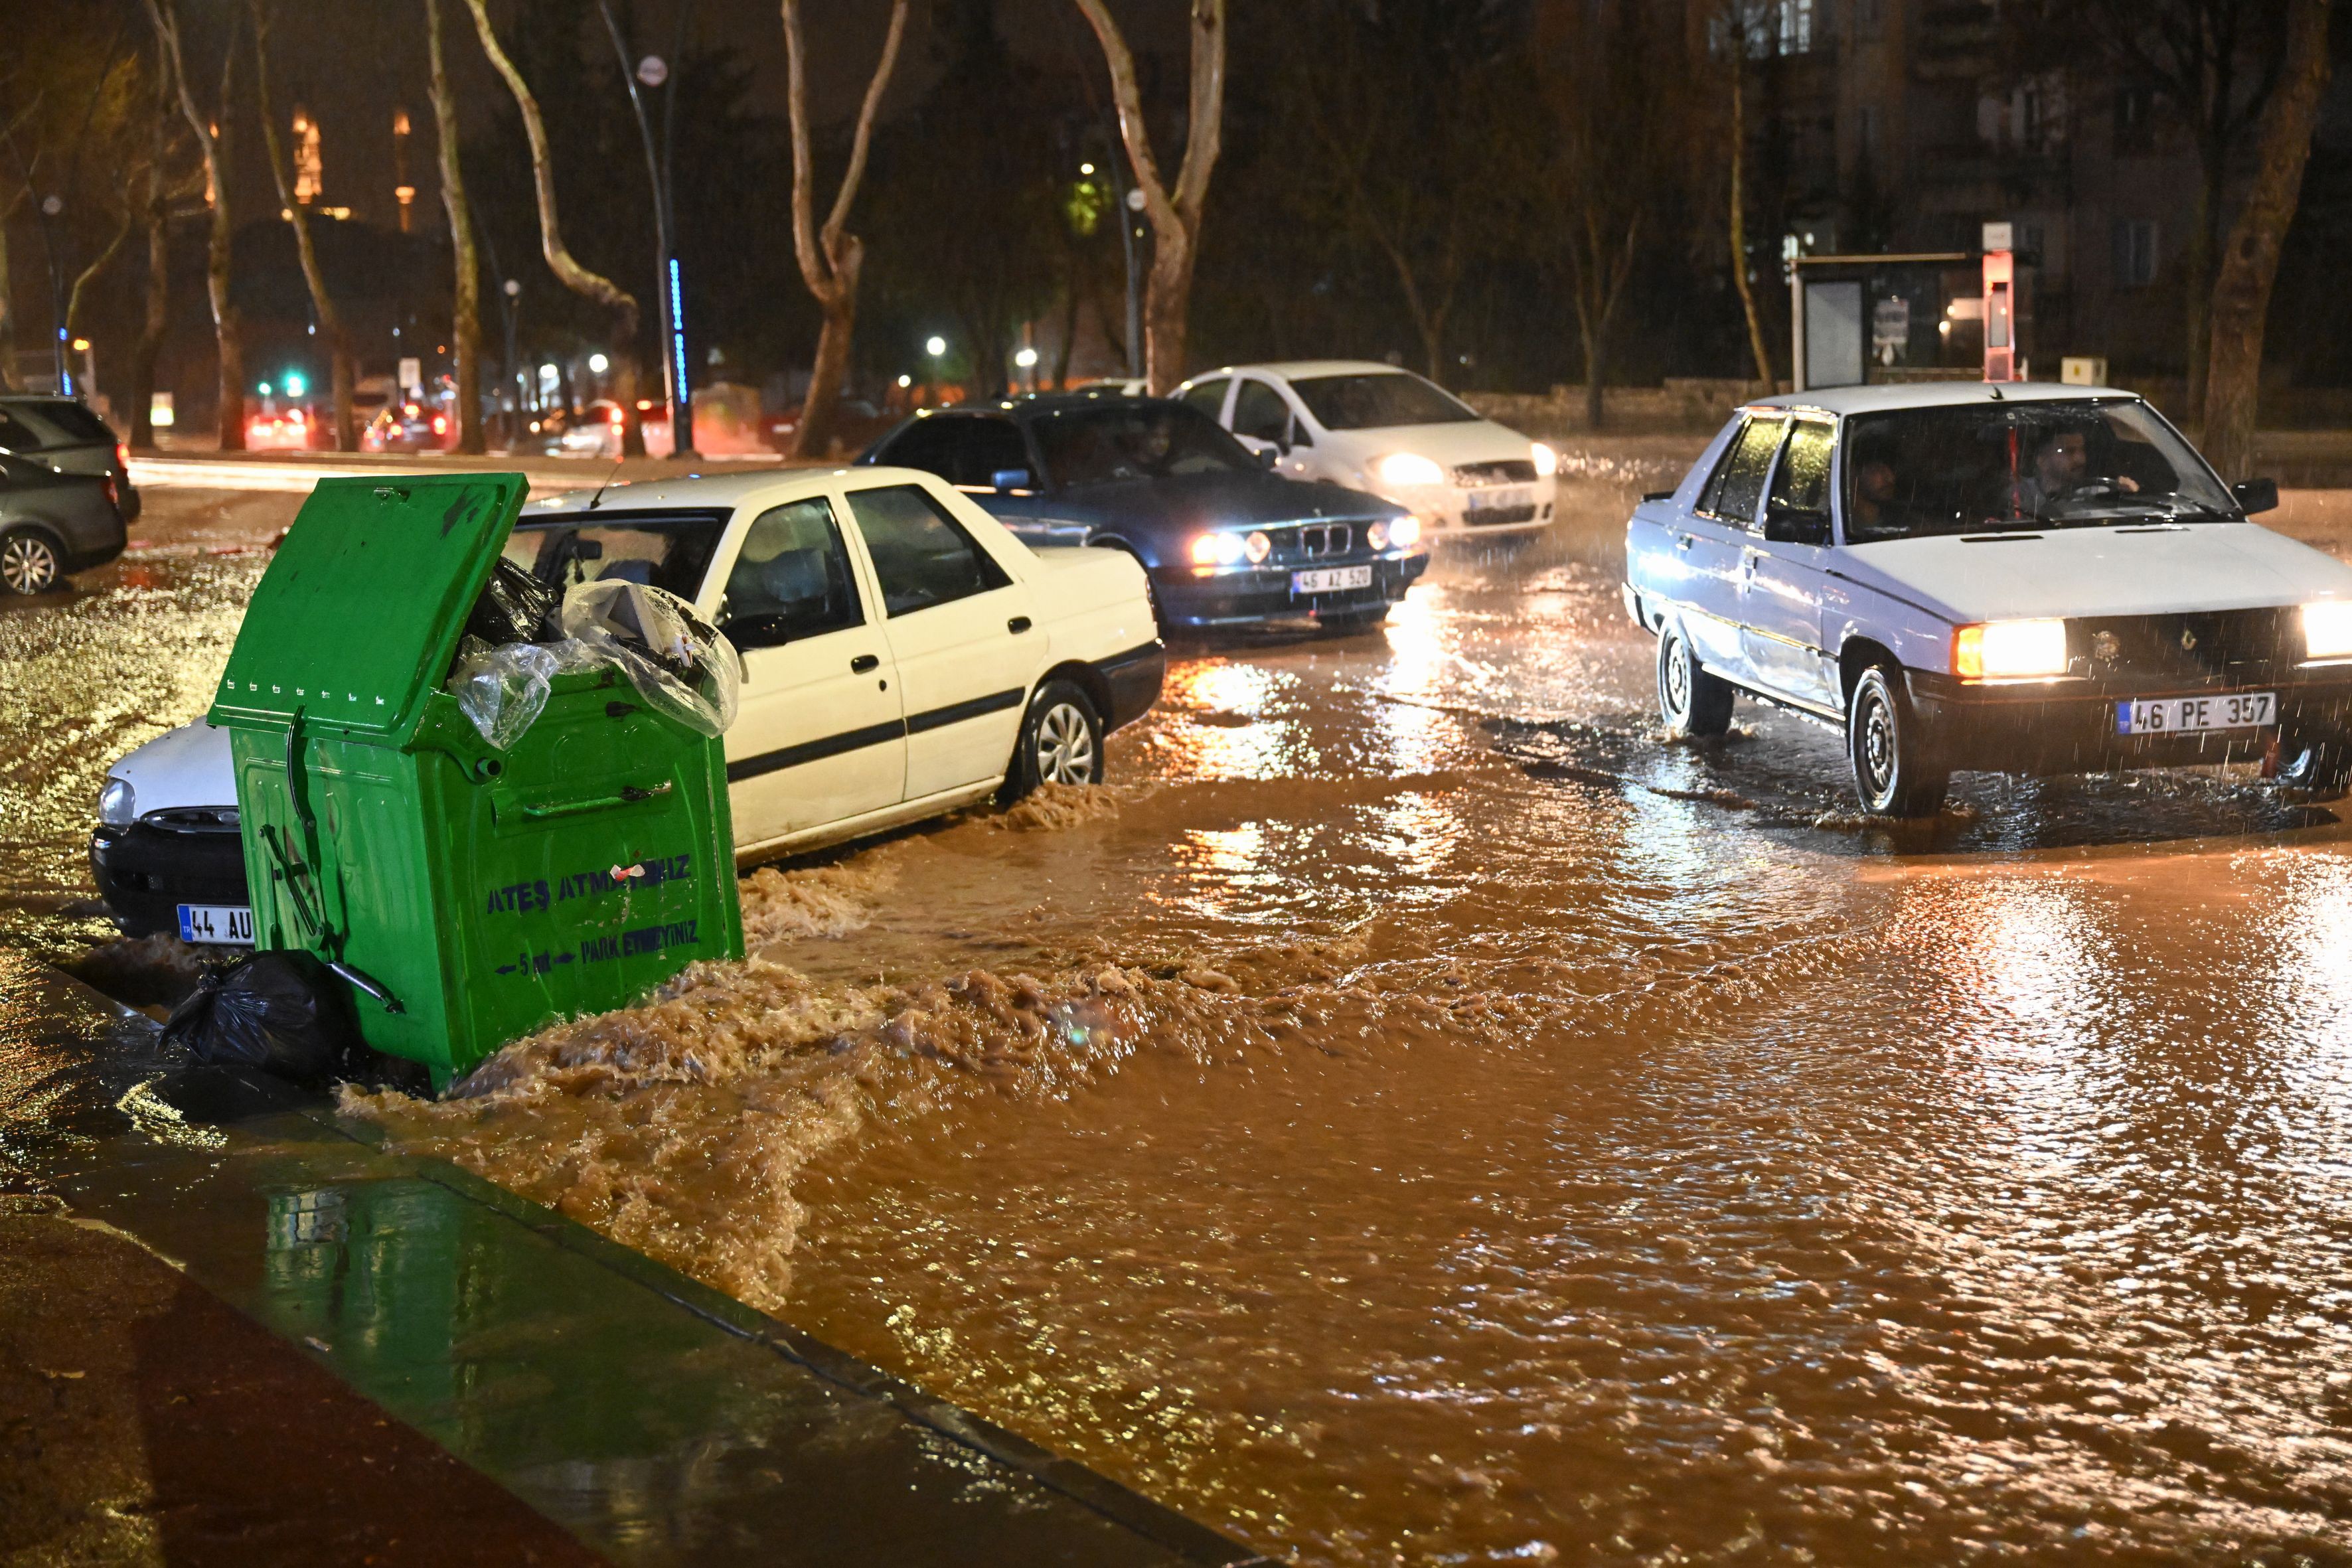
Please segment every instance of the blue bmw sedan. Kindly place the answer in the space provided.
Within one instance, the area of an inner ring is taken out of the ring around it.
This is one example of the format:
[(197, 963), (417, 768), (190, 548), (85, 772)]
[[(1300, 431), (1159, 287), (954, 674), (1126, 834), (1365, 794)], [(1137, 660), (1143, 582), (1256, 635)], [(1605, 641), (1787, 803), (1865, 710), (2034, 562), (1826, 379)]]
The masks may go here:
[(1125, 550), (1146, 567), (1162, 628), (1210, 629), (1290, 622), (1352, 630), (1378, 623), (1428, 565), (1419, 521), (1408, 510), (1357, 490), (1279, 478), (1207, 416), (1181, 402), (1080, 392), (919, 412), (883, 437), (858, 461), (929, 470), (964, 489), (1017, 536), (1035, 544), (1097, 545)]

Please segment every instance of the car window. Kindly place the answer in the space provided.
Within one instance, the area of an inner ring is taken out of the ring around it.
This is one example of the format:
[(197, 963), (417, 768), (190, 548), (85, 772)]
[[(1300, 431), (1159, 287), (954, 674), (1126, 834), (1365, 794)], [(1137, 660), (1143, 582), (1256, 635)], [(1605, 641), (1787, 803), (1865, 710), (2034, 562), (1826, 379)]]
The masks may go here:
[(935, 416), (920, 417), (903, 430), (876, 455), (885, 464), (916, 468), (950, 478), (960, 442), (954, 418)]
[(1259, 462), (1221, 426), (1181, 402), (1139, 401), (1058, 411), (1032, 425), (1049, 476), (1055, 485), (1066, 489), (1199, 474), (1259, 471)]
[(1291, 421), (1289, 405), (1271, 384), (1252, 379), (1243, 379), (1236, 397), (1231, 428), (1235, 435), (1276, 443), (1284, 440)]
[(1834, 442), (1834, 426), (1818, 420), (1797, 421), (1772, 479), (1771, 503), (1797, 510), (1824, 512), (1829, 509), (1829, 479)]
[(697, 596), (724, 522), (719, 517), (616, 519), (614, 522), (583, 525), (567, 519), (523, 520), (509, 537), (503, 553), (543, 582), (566, 589), (580, 582), (610, 578), (653, 585), (691, 600)]
[(1311, 415), (1328, 431), (1475, 421), (1482, 416), (1433, 384), (1406, 371), (1331, 375), (1294, 379), (1290, 384)]
[(1199, 383), (1181, 395), (1181, 399), (1213, 419), (1219, 419), (1223, 413), (1225, 395), (1231, 378), (1218, 377)]
[(771, 509), (759, 516), (748, 531), (726, 584), (723, 628), (740, 647), (771, 647), (860, 625), (864, 620), (845, 544), (829, 500), (814, 497)]
[(971, 417), (959, 421), (963, 426), (951, 483), (981, 489), (995, 489), (997, 474), (1010, 470), (1028, 471), (1032, 464), (1020, 428), (1010, 419), (992, 417)]
[(5, 410), (0, 410), (0, 449), (11, 452), (27, 452), (38, 450), (44, 443), (39, 434)]
[(888, 616), (906, 615), (1010, 584), (1009, 575), (964, 531), (928, 492), (914, 485), (853, 490), (847, 500), (871, 557)]
[(2234, 499), (2172, 428), (2138, 399), (2052, 399), (1884, 411), (1847, 420), (1844, 508), (1849, 542), (2007, 529), (2098, 526), (2163, 521), (2229, 521), (2242, 515)]
[(1703, 495), (1700, 510), (1744, 525), (1753, 521), (1771, 461), (1788, 423), (1784, 416), (1750, 417), (1720, 461)]
[(39, 444), (45, 446), (98, 444), (111, 446), (117, 440), (114, 432), (95, 413), (78, 402), (63, 399), (50, 399), (16, 405), (16, 410), (25, 415), (26, 423), (41, 428), (44, 437)]

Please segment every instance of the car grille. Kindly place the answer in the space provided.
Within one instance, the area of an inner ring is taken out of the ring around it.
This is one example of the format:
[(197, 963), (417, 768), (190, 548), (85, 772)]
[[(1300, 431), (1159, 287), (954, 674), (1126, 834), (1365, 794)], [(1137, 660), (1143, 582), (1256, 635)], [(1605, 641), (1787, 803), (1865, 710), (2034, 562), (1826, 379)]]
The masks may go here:
[(166, 808), (144, 814), (140, 819), (142, 824), (171, 832), (236, 833), (239, 831), (240, 821), (237, 808), (233, 806)]
[(1532, 483), (1537, 478), (1534, 463), (1528, 459), (1510, 459), (1460, 465), (1454, 469), (1454, 482), (1460, 486), (1474, 488), (1502, 485)]
[(1343, 554), (1350, 548), (1353, 539), (1353, 526), (1348, 523), (1301, 525), (1294, 530), (1278, 531), (1277, 549), (1286, 543), (1297, 558), (1311, 560)]
[(1528, 504), (1520, 506), (1495, 508), (1484, 508), (1467, 510), (1465, 515), (1466, 526), (1475, 527), (1518, 523), (1533, 521), (1536, 515), (1536, 506)]
[(2136, 686), (2235, 688), (2285, 677), (2301, 658), (2300, 626), (2294, 609), (2265, 608), (2140, 616), (2085, 618), (2070, 622), (2070, 663), (2074, 672), (2097, 681)]

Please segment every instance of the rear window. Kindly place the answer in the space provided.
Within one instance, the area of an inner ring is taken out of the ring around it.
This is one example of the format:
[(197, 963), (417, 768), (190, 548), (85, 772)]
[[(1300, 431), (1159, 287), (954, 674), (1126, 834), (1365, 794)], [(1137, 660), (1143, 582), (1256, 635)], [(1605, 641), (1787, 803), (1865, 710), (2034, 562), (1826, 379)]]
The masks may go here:
[(19, 427), (30, 430), (37, 438), (40, 447), (89, 444), (113, 445), (117, 439), (113, 431), (89, 409), (76, 401), (58, 399), (15, 402), (7, 405), (5, 413), (16, 416)]
[(511, 534), (502, 553), (543, 582), (565, 589), (582, 582), (610, 578), (655, 586), (690, 600), (697, 596), (725, 521), (723, 515), (663, 516), (611, 514), (593, 522), (577, 513), (544, 520), (524, 517)]

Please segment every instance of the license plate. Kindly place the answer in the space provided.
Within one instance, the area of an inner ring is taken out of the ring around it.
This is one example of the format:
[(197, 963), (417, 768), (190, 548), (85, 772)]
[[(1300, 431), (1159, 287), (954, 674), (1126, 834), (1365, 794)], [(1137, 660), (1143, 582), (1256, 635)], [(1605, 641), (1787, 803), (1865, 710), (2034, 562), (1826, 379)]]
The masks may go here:
[(181, 904), (177, 909), (181, 940), (189, 943), (253, 945), (254, 938), (250, 907)]
[(2129, 701), (2116, 705), (2116, 732), (2120, 735), (2185, 733), (2273, 725), (2277, 721), (2275, 693), (2263, 692)]
[(1465, 492), (1465, 510), (1472, 512), (1532, 506), (1533, 491), (1526, 486), (1488, 489), (1475, 489)]
[(1372, 584), (1372, 567), (1367, 565), (1298, 571), (1292, 574), (1292, 591), (1296, 594), (1312, 594), (1367, 588)]

